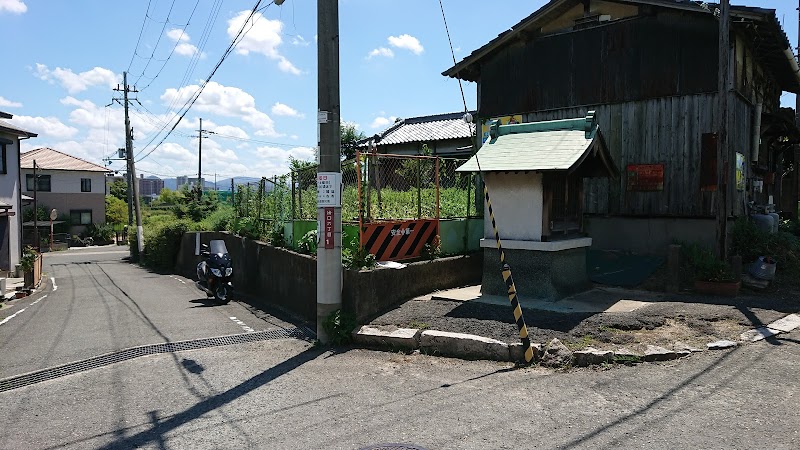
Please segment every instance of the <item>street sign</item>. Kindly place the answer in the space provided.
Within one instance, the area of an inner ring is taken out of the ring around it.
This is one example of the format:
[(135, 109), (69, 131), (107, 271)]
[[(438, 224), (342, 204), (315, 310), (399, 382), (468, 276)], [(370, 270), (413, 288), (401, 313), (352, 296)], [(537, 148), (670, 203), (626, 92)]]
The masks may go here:
[(49, 216), (51, 221), (53, 221), (57, 219), (58, 215), (58, 213), (56, 209), (52, 209)]
[(324, 207), (324, 226), (323, 233), (324, 249), (334, 249), (334, 207)]
[(317, 176), (317, 205), (319, 208), (326, 207), (341, 207), (341, 173), (337, 172), (319, 172)]

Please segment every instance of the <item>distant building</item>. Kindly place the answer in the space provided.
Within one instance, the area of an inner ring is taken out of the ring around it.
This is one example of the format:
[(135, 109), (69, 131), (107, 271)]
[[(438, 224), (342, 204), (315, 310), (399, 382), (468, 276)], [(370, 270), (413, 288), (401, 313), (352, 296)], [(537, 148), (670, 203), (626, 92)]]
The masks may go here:
[(139, 180), (139, 193), (140, 197), (149, 197), (158, 196), (164, 188), (164, 180), (156, 177), (143, 178), (145, 177), (142, 174)]
[[(177, 185), (177, 189), (180, 190), (184, 185), (188, 185), (190, 189), (196, 185), (197, 185), (197, 177), (179, 176), (176, 179)], [(203, 187), (205, 184), (205, 179), (200, 177), (200, 181)]]

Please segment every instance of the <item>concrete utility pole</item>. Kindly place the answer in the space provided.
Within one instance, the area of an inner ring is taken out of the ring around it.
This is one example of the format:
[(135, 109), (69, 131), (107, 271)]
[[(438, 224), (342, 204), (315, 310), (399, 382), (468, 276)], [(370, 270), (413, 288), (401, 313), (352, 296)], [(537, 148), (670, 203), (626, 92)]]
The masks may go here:
[(136, 175), (132, 146), (132, 135), (130, 125), (128, 106), (129, 103), (128, 92), (138, 92), (135, 88), (131, 89), (127, 84), (127, 72), (123, 72), (123, 88), (118, 87), (114, 90), (123, 92), (126, 141), (126, 156), (128, 173), (128, 177), (132, 191), (133, 202), (136, 220), (137, 234), (137, 240), (139, 255), (143, 253), (144, 243), (141, 212), (139, 194), (139, 184)]
[[(798, 15), (798, 42), (795, 54), (796, 60), (799, 54), (800, 56), (800, 0), (798, 0), (798, 9), (797, 7)], [(796, 122), (796, 126), (800, 127), (800, 93), (796, 97), (796, 106), (795, 110)], [(799, 179), (800, 179), (800, 176), (794, 175)]]
[(33, 162), (33, 192), (34, 216), (33, 220), (34, 224), (34, 236), (35, 246), (38, 252), (40, 250), (40, 243), (38, 227), (38, 208), (37, 197), (38, 187), (37, 164), (35, 159)]
[(326, 202), (320, 188), (318, 187), (318, 223), (320, 227), (317, 260), (317, 337), (324, 344), (329, 342), (329, 337), (323, 327), (324, 321), (334, 312), (341, 309), (342, 274), (341, 257), (341, 223), (340, 182), (341, 178), (340, 155), (341, 140), (340, 127), (339, 58), (339, 33), (338, 0), (318, 0), (318, 114), (320, 163), (318, 167), (318, 186), (322, 178), (333, 180), (332, 190), (338, 191), (338, 202)]
[(728, 204), (729, 155), (728, 135), (729, 119), (728, 109), (730, 38), (729, 24), (730, 20), (730, 9), (729, 0), (720, 0), (719, 38), (718, 114), (717, 181), (716, 216), (717, 222), (716, 231), (717, 253), (722, 260), (727, 260), (727, 234)]
[(198, 201), (202, 198), (203, 187), (201, 183), (202, 171), (202, 143), (203, 137), (202, 120), (200, 117), (199, 122), (198, 139), (199, 143), (198, 154), (198, 174), (197, 178), (198, 192)]

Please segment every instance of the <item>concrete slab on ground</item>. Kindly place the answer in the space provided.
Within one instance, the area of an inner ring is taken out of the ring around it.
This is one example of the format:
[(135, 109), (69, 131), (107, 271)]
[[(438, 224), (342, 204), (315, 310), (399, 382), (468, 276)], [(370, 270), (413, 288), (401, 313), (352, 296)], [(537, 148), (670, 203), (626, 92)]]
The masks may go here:
[[(597, 288), (578, 294), (556, 301), (540, 299), (530, 299), (518, 292), (518, 298), (523, 309), (532, 309), (565, 313), (631, 312), (650, 304), (657, 294), (610, 288)], [(509, 301), (507, 297), (503, 296), (481, 294), (480, 285), (461, 288), (437, 292), (430, 297), (434, 300), (441, 300), (467, 302), (472, 301), (497, 305), (507, 305)]]
[(790, 332), (799, 326), (800, 326), (800, 315), (796, 314), (791, 314), (770, 324), (766, 326), (771, 329), (780, 331), (785, 332)]

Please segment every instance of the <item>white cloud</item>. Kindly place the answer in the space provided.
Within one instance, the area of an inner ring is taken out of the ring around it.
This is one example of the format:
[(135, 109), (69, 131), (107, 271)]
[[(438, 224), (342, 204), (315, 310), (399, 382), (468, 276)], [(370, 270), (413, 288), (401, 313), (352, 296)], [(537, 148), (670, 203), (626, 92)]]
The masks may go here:
[(182, 162), (192, 162), (197, 160), (197, 152), (192, 152), (177, 143), (167, 142), (159, 147), (157, 151), (157, 157)]
[[(236, 87), (225, 86), (211, 80), (206, 86), (204, 90), (195, 103), (194, 108), (199, 111), (204, 111), (228, 117), (237, 117), (254, 127), (257, 136), (277, 137), (282, 135), (274, 130), (274, 121), (265, 113), (256, 109), (255, 100), (250, 94)], [(177, 90), (173, 88), (167, 89), (160, 99), (167, 105), (174, 101), (180, 104), (189, 99), (200, 87), (196, 85), (190, 85)]]
[(222, 135), (234, 137), (242, 139), (249, 139), (248, 134), (242, 129), (238, 127), (227, 125), (222, 126), (208, 127), (216, 133)]
[(304, 118), (304, 114), (300, 113), (296, 110), (287, 105), (277, 102), (272, 107), (271, 111), (274, 115), (281, 116), (286, 116), (300, 118)]
[(375, 129), (380, 128), (384, 128), (391, 124), (395, 122), (396, 117), (392, 116), (388, 118), (380, 116), (374, 119), (370, 126), (371, 128)]
[(183, 56), (193, 56), (198, 52), (198, 48), (194, 45), (189, 43), (190, 39), (189, 35), (183, 30), (179, 28), (169, 30), (166, 34), (172, 41), (177, 43), (174, 52)]
[(0, 96), (0, 107), (10, 107), (14, 108), (23, 106), (22, 103), (12, 101), (4, 98), (5, 97)]
[(27, 12), (27, 7), (25, 3), (21, 0), (0, 0), (0, 13), (7, 11), (14, 14), (21, 14)]
[(292, 44), (298, 46), (308, 46), (311, 44), (307, 40), (300, 35), (295, 35), (292, 40)]
[(64, 124), (56, 117), (43, 117), (21, 116), (16, 116), (9, 122), (21, 128), (31, 132), (60, 139), (70, 138), (77, 134), (79, 130), (73, 127), (68, 126)]
[[(251, 52), (261, 54), (278, 62), (279, 70), (296, 75), (303, 73), (279, 52), (279, 48), (283, 41), (281, 35), (284, 24), (279, 20), (271, 20), (256, 12), (251, 21), (244, 27), (247, 32), (236, 47), (236, 52), (243, 55), (247, 55)], [(228, 27), (227, 31), (229, 38), (233, 39), (241, 28), (251, 11), (241, 11), (233, 18), (228, 21)]]
[(256, 148), (256, 155), (259, 159), (254, 167), (256, 171), (268, 175), (282, 175), (289, 172), (289, 160), (292, 158), (304, 161), (314, 161), (316, 158), (316, 150), (312, 147), (294, 147), (289, 149), (270, 146), (265, 146)]
[(381, 56), (385, 57), (392, 58), (394, 57), (394, 53), (391, 49), (383, 47), (379, 47), (379, 48), (374, 49), (368, 54), (367, 59), (370, 59), (377, 56)]
[(101, 67), (95, 67), (90, 70), (76, 74), (70, 69), (64, 69), (59, 67), (51, 71), (46, 65), (37, 63), (36, 66), (36, 74), (40, 79), (53, 83), (57, 81), (71, 94), (77, 93), (85, 90), (92, 86), (99, 85), (105, 85), (109, 87), (113, 87), (121, 81), (121, 77), (109, 70)]
[(418, 55), (422, 53), (424, 49), (417, 38), (407, 34), (404, 34), (399, 36), (392, 36), (388, 37), (388, 41), (390, 45), (397, 48), (401, 48), (409, 50)]

